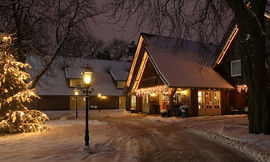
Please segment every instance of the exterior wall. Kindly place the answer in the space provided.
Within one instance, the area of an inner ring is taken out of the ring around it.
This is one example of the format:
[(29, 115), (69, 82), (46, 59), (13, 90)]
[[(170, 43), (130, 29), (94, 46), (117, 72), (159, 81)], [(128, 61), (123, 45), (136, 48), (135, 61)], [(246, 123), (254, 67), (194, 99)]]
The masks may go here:
[[(199, 115), (214, 115), (230, 114), (231, 110), (231, 106), (232, 104), (231, 102), (233, 97), (231, 91), (227, 90), (216, 90), (220, 92), (220, 102), (219, 109), (214, 108), (205, 110), (206, 112)], [(183, 97), (182, 98), (183, 100), (181, 104), (184, 105), (188, 105), (190, 109), (189, 110), (188, 112), (189, 116), (198, 116), (199, 114), (198, 103), (198, 89), (196, 88), (191, 88), (189, 92)], [(145, 106), (143, 97), (137, 97), (136, 99), (137, 104), (136, 105), (136, 109), (138, 112), (155, 113), (159, 113), (154, 106), (159, 105), (161, 109), (162, 105), (160, 103), (161, 98), (159, 95), (155, 96), (148, 95), (149, 103), (149, 110), (143, 106)], [(174, 102), (173, 107), (178, 104)], [(213, 89), (210, 91), (214, 91)]]
[(29, 105), (30, 109), (45, 110), (69, 110), (70, 108), (70, 96), (40, 96), (40, 99), (36, 99)]
[(231, 45), (225, 55), (220, 64), (215, 67), (215, 70), (221, 74), (227, 81), (235, 87), (236, 85), (240, 85), (246, 83), (246, 80), (243, 74), (245, 73), (245, 68), (243, 68), (243, 64), (241, 62), (241, 71), (242, 75), (240, 76), (232, 77), (231, 74), (231, 61), (242, 59), (242, 57), (240, 45), (241, 42), (240, 41), (239, 34), (237, 34), (237, 35), (231, 44)]
[(145, 69), (142, 76), (140, 83), (139, 88), (151, 87), (161, 85), (165, 84), (163, 82), (157, 73), (155, 69), (150, 60), (151, 59), (149, 59), (146, 64)]
[(89, 99), (89, 105), (93, 105), (93, 106), (97, 105), (96, 106), (101, 108), (99, 109), (118, 109), (119, 107), (119, 97), (117, 96), (106, 96), (106, 98), (104, 99), (100, 99), (96, 96), (90, 96)]
[(237, 90), (233, 90), (235, 91), (232, 91), (231, 96), (231, 106), (237, 108), (243, 108), (247, 106), (248, 100), (248, 94), (243, 91), (239, 92)]
[[(231, 74), (231, 61), (242, 59), (242, 52), (240, 46), (240, 41), (239, 34), (238, 33), (228, 50), (220, 64), (216, 66), (215, 70), (221, 74), (232, 86), (236, 87), (236, 85), (239, 85), (246, 84), (246, 79), (244, 75), (245, 73), (245, 69), (241, 61), (241, 76), (232, 77)], [(238, 107), (242, 108), (248, 105), (247, 99), (247, 95), (243, 92), (240, 93), (236, 91), (236, 89), (232, 91), (229, 98), (231, 98), (229, 104), (231, 105), (223, 105), (227, 108), (223, 112), (223, 114), (229, 114), (232, 107)], [(230, 94), (223, 94), (225, 98), (224, 100), (227, 99), (228, 101), (228, 95)]]
[(231, 112), (231, 107), (232, 103), (231, 99), (232, 97), (232, 93), (229, 91), (224, 90), (226, 91), (221, 91), (221, 105), (222, 115), (230, 114)]
[[(30, 109), (43, 110), (70, 110), (75, 108), (71, 108), (71, 106), (70, 102), (72, 102), (71, 100), (71, 96), (41, 96), (40, 95), (41, 99), (36, 99), (28, 106)], [(118, 109), (119, 107), (119, 97), (117, 96), (106, 96), (106, 99), (104, 99), (98, 100), (100, 99), (96, 96), (90, 96), (89, 99), (89, 106), (93, 105), (100, 106), (101, 109)], [(74, 106), (75, 104), (75, 103), (71, 105)], [(75, 102), (74, 99), (73, 102)]]

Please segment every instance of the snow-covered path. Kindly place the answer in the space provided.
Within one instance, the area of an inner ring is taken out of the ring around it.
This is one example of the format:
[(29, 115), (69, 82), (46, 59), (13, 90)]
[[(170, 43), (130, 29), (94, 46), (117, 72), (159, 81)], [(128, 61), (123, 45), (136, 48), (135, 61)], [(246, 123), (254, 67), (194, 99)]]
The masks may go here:
[[(124, 162), (137, 161), (222, 161), (250, 161), (251, 159), (245, 155), (239, 152), (210, 141), (187, 131), (178, 125), (170, 124), (163, 122), (153, 122), (148, 120), (144, 120), (145, 115), (128, 115), (124, 113), (115, 112), (117, 113), (99, 113), (95, 115), (91, 112), (89, 121), (90, 137), (90, 145), (95, 154), (90, 154), (83, 150), (84, 142), (84, 121), (81, 113), (82, 118), (77, 120), (52, 120), (48, 125), (50, 129), (48, 132), (40, 133), (33, 133), (13, 135), (4, 136), (0, 137), (0, 161), (100, 161), (104, 162), (109, 161), (120, 161)], [(67, 118), (72, 118), (67, 116)]]
[(49, 126), (50, 130), (48, 132), (40, 133), (31, 133), (12, 135), (0, 137), (0, 162), (15, 161), (19, 162), (23, 161), (94, 161), (98, 161), (102, 162), (107, 161), (133, 161), (132, 159), (136, 153), (129, 140), (125, 135), (105, 123), (94, 120), (89, 120), (90, 142), (91, 148), (96, 152), (91, 155), (84, 150), (83, 151), (84, 141), (84, 136), (85, 124), (84, 120), (56, 120), (54, 121), (50, 121)]
[(143, 162), (147, 161), (162, 161), (166, 162), (171, 161), (211, 161), (215, 162), (222, 161), (252, 161), (252, 159), (246, 155), (237, 151), (211, 141), (205, 139), (192, 133), (188, 132), (182, 127), (162, 122), (153, 122), (145, 120), (135, 119), (116, 119), (118, 118), (110, 119), (106, 118), (101, 121), (105, 121), (109, 120), (111, 125), (113, 125), (119, 129), (124, 133), (128, 134), (137, 146), (138, 155), (136, 159)]

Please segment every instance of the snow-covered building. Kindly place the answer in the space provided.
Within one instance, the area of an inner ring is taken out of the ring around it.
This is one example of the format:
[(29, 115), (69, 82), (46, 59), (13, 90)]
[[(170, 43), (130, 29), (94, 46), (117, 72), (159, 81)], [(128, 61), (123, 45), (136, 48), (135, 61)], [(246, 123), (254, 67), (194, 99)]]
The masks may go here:
[[(36, 86), (36, 91), (40, 98), (35, 100), (32, 105), (33, 108), (41, 110), (71, 110), (75, 109), (76, 98), (74, 94), (74, 88), (82, 86), (82, 78), (81, 73), (85, 67), (91, 67), (93, 73), (92, 75), (91, 88), (95, 89), (90, 95), (89, 103), (90, 107), (92, 106), (99, 107), (102, 109), (111, 109), (126, 108), (125, 104), (126, 102), (125, 96), (122, 95), (122, 91), (125, 85), (129, 67), (130, 67), (130, 62), (116, 61), (102, 60), (90, 59), (63, 57), (57, 57), (48, 72), (41, 78)], [(33, 58), (28, 58), (28, 62), (34, 67), (30, 70), (33, 76), (40, 70), (42, 66), (40, 66), (42, 63), (39, 59)], [(79, 110), (85, 108), (85, 102), (84, 95), (81, 90), (77, 100), (77, 104)], [(98, 94), (101, 94), (103, 97), (98, 98)]]
[(230, 107), (228, 100), (229, 100), (230, 90), (234, 88), (220, 74), (213, 70), (212, 66), (216, 58), (214, 54), (216, 50), (215, 45), (204, 45), (197, 42), (147, 34), (143, 33), (140, 36), (136, 51), (129, 73), (126, 86), (124, 90), (127, 97), (127, 108), (136, 108), (137, 111), (152, 113), (158, 112), (163, 109), (169, 109), (179, 104), (190, 106), (190, 115), (217, 115), (224, 114)]
[[(248, 105), (248, 92), (247, 79), (245, 75), (246, 72), (242, 62), (244, 54), (243, 48), (240, 47), (243, 43), (243, 40), (241, 40), (239, 32), (239, 28), (236, 23), (236, 19), (233, 19), (224, 36), (216, 51), (216, 56), (218, 56), (213, 64), (213, 68), (218, 72), (235, 88), (231, 94), (231, 100), (230, 100), (232, 108), (242, 109)], [(265, 11), (265, 25), (269, 28), (266, 28), (267, 32), (270, 33), (270, 16), (269, 11)], [(248, 35), (244, 41), (247, 41), (251, 38)]]

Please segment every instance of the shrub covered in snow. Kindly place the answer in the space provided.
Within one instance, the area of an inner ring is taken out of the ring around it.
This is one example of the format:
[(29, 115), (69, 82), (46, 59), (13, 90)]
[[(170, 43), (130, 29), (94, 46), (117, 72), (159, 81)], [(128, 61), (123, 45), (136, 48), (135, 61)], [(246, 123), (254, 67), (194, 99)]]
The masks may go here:
[(25, 111), (16, 111), (8, 113), (3, 117), (1, 117), (0, 128), (0, 134), (13, 133), (33, 132), (42, 132), (47, 130), (47, 126), (46, 128), (45, 123), (47, 121), (49, 121), (49, 119), (46, 114), (36, 110), (27, 110)]

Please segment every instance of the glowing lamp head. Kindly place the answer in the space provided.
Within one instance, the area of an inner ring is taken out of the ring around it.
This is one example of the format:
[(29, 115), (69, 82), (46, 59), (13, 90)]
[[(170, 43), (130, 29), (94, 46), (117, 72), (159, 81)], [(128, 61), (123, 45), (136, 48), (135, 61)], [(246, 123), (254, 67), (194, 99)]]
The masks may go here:
[(82, 73), (84, 84), (89, 85), (91, 82), (92, 73), (90, 69), (88, 67), (87, 69), (82, 72)]
[(74, 90), (74, 95), (78, 96), (79, 95), (79, 91), (76, 87)]
[(99, 99), (101, 96), (101, 94), (99, 92), (98, 95)]
[(107, 97), (106, 96), (102, 96), (101, 99), (106, 99)]

